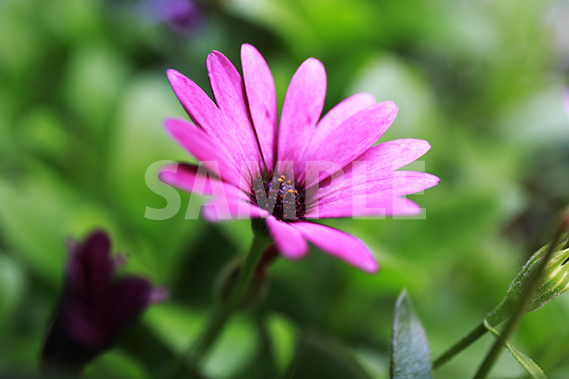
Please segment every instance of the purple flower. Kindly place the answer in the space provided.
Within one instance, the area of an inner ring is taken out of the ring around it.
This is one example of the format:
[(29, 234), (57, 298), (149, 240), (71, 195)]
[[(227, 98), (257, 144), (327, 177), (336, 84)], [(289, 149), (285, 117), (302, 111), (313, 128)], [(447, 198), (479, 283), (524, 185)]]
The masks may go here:
[(144, 5), (152, 19), (159, 23), (164, 22), (175, 32), (179, 34), (187, 34), (197, 29), (202, 21), (202, 13), (196, 4), (190, 0), (148, 0)]
[(291, 259), (302, 258), (308, 251), (308, 241), (324, 251), (368, 272), (376, 272), (378, 265), (368, 247), (357, 238), (339, 230), (309, 221), (309, 219), (363, 216), (415, 215), (421, 212), (419, 206), (403, 196), (435, 186), (440, 179), (427, 173), (395, 171), (420, 157), (430, 149), (429, 143), (423, 140), (403, 139), (372, 146), (392, 123), (397, 113), (397, 106), (391, 101), (376, 104), (372, 95), (365, 93), (356, 94), (341, 102), (320, 119), (326, 92), (326, 74), (321, 62), (313, 58), (307, 59), (294, 74), (287, 91), (279, 121), (278, 117), (274, 82), (269, 68), (261, 54), (251, 45), (243, 44), (241, 54), (244, 80), (225, 55), (215, 51), (208, 56), (207, 65), (215, 103), (192, 81), (173, 69), (167, 73), (173, 89), (195, 125), (183, 120), (167, 119), (166, 128), (176, 140), (201, 162), (199, 166), (185, 164), (165, 167), (160, 174), (160, 180), (195, 194), (214, 196), (203, 208), (204, 217), (211, 221), (242, 217), (265, 218), (268, 229), (280, 253)]
[(123, 259), (111, 257), (111, 242), (109, 236), (103, 231), (96, 231), (89, 235), (84, 243), (73, 242), (69, 244), (69, 258), (66, 270), (65, 287), (53, 325), (45, 343), (42, 355), (42, 365), (47, 366), (60, 366), (66, 368), (81, 368), (98, 354), (109, 347), (123, 328), (137, 317), (149, 304), (165, 299), (165, 290), (158, 288), (153, 288), (148, 280), (134, 276), (115, 277), (115, 271)]

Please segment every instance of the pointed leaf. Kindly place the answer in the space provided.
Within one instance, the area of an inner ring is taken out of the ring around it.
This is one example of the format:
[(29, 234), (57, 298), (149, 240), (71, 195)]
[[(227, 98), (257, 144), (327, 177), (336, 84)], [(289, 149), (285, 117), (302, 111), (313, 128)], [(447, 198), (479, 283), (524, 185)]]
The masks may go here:
[(266, 321), (266, 325), (271, 341), (275, 361), (278, 370), (280, 374), (284, 374), (289, 366), (294, 356), (295, 348), (297, 344), (297, 340), (298, 330), (291, 320), (280, 314), (271, 314)]
[[(541, 369), (533, 360), (523, 353), (510, 343), (507, 340), (505, 343), (505, 347), (509, 350), (512, 355), (520, 364), (527, 372), (532, 378), (537, 379), (548, 379), (544, 373)], [(484, 322), (485, 326), (495, 337), (499, 337), (499, 333), (485, 320)]]
[(395, 312), (395, 319), (393, 324), (391, 373), (390, 379), (430, 379), (433, 377), (429, 346), (425, 332), (414, 310), (405, 290), (404, 289), (397, 301)]

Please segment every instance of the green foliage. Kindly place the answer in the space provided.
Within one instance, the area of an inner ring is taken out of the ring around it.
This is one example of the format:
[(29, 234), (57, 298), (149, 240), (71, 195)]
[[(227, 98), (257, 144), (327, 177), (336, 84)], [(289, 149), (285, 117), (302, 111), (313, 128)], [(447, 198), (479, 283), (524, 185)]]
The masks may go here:
[[(533, 360), (513, 346), (510, 342), (506, 341), (505, 345), (512, 355), (520, 364), (533, 379), (547, 379), (543, 371)], [(499, 337), (499, 333), (495, 329), (491, 327), (489, 323), (485, 321), (484, 324), (487, 329), (496, 337)]]
[[(396, 121), (380, 141), (398, 138), (423, 138), (433, 146), (418, 168), (441, 177), (441, 185), (411, 198), (426, 208), (426, 219), (347, 219), (328, 222), (360, 237), (374, 250), (383, 270), (370, 277), (314, 249), (302, 261), (277, 260), (269, 271), (271, 289), (265, 302), (250, 314), (237, 318), (207, 362), (208, 378), (260, 379), (293, 373), (292, 377), (386, 377), (393, 303), (402, 287), (409, 287), (428, 331), (433, 356), (438, 356), (501, 301), (522, 262), (543, 243), (548, 221), (569, 198), (568, 120), (562, 105), (564, 74), (561, 68), (569, 55), (563, 25), (567, 18), (559, 1), (506, 0), (495, 2), (436, 0), (249, 0), (209, 2), (203, 26), (190, 35), (177, 35), (162, 23), (151, 23), (141, 10), (142, 0), (0, 0), (0, 375), (35, 367), (38, 350), (62, 286), (66, 238), (81, 238), (94, 227), (104, 227), (112, 234), (115, 250), (129, 253), (128, 269), (170, 289), (173, 301), (150, 310), (123, 338), (117, 347), (94, 362), (87, 375), (114, 378), (151, 378), (190, 343), (210, 310), (212, 285), (219, 270), (232, 256), (246, 252), (252, 237), (248, 221), (210, 225), (201, 220), (184, 220), (190, 195), (180, 193), (181, 210), (170, 220), (144, 219), (146, 207), (163, 208), (166, 201), (145, 184), (146, 171), (157, 161), (192, 159), (165, 134), (161, 121), (167, 117), (186, 117), (167, 81), (164, 70), (175, 67), (209, 92), (205, 60), (211, 50), (223, 51), (238, 68), (240, 43), (252, 43), (264, 54), (274, 74), (280, 106), (291, 76), (302, 61), (312, 55), (324, 62), (329, 80), (325, 111), (352, 93), (368, 90), (380, 101), (393, 99), (401, 106)], [(525, 318), (515, 341), (553, 377), (567, 377), (569, 342), (566, 320), (569, 315), (568, 296), (562, 296)], [(483, 340), (437, 372), (437, 379), (470, 378), (485, 351)], [(505, 354), (493, 372), (498, 378), (524, 374), (516, 362)]]
[(393, 335), (391, 345), (391, 379), (431, 379), (433, 376), (433, 370), (431, 362), (430, 351), (425, 331), (420, 321), (415, 312), (405, 289), (403, 291), (396, 302), (395, 315), (393, 325)]

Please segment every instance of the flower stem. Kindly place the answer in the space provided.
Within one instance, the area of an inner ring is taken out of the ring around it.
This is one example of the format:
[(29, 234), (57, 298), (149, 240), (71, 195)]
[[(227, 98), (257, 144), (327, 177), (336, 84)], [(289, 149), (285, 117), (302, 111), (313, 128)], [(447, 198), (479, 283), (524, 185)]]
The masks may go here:
[(268, 238), (261, 233), (255, 233), (250, 249), (245, 259), (234, 287), (227, 301), (216, 305), (212, 316), (203, 332), (196, 340), (187, 353), (182, 355), (182, 358), (173, 374), (169, 375), (172, 379), (185, 378), (194, 378), (198, 375), (197, 368), (217, 339), (234, 312), (235, 312), (241, 303), (250, 285), (257, 267), (265, 249), (270, 242)]
[(433, 362), (433, 368), (436, 369), (444, 364), (487, 333), (489, 330), (484, 326), (486, 321), (490, 326), (495, 327), (499, 325), (509, 317), (509, 306), (503, 301), (479, 324), (454, 345)]
[(487, 330), (482, 321), (479, 325), (478, 325), (459, 341), (440, 356), (433, 362), (433, 368), (437, 369), (451, 359), (456, 355), (476, 341), (481, 337), (486, 334)]
[(566, 212), (556, 232), (552, 242), (546, 252), (542, 261), (537, 270), (531, 278), (520, 299), (514, 307), (511, 317), (504, 328), (502, 332), (495, 342), (482, 363), (473, 379), (485, 379), (501, 353), (507, 339), (513, 331), (523, 315), (526, 306), (537, 287), (541, 276), (547, 264), (557, 245), (560, 241), (569, 223), (569, 213)]

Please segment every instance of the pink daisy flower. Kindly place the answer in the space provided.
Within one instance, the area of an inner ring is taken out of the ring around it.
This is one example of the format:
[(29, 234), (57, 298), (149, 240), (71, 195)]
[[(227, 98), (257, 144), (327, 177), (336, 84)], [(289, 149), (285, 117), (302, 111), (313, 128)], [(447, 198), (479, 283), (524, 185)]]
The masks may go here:
[(201, 210), (206, 219), (213, 221), (235, 218), (265, 218), (268, 230), (280, 254), (291, 259), (303, 258), (309, 250), (308, 242), (364, 271), (373, 272), (378, 271), (378, 265), (369, 248), (359, 239), (342, 231), (310, 221), (309, 219), (366, 216), (417, 215), (421, 210), (419, 206), (403, 196), (430, 188), (438, 183), (438, 177), (422, 172), (395, 171), (422, 156), (431, 147), (427, 141), (412, 139), (401, 139), (372, 146), (392, 123), (397, 113), (397, 105), (391, 101), (379, 103), (368, 93), (359, 93), (345, 99), (321, 118), (326, 92), (326, 75), (322, 62), (310, 57), (298, 68), (288, 87), (279, 121), (273, 77), (265, 60), (253, 46), (244, 43), (241, 52), (243, 77), (224, 55), (214, 50), (208, 57), (207, 66), (215, 103), (192, 81), (176, 71), (170, 69), (167, 74), (174, 91), (193, 122), (173, 119), (166, 120), (166, 128), (177, 141), (201, 162), (199, 166), (186, 164), (165, 167), (159, 175), (162, 181), (195, 194), (214, 196)]

